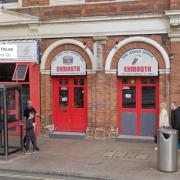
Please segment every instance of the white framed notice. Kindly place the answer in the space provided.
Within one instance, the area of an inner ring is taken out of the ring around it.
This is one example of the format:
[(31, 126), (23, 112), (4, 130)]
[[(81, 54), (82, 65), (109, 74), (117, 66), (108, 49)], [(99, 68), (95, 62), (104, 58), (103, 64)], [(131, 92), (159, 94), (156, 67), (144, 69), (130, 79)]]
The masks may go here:
[(5, 44), (0, 44), (0, 59), (6, 59), (4, 60), (9, 59), (16, 59), (17, 57), (17, 45)]
[(0, 62), (33, 62), (38, 63), (39, 55), (39, 41), (37, 40), (21, 40), (23, 41), (18, 40), (16, 41), (4, 41), (0, 42)]

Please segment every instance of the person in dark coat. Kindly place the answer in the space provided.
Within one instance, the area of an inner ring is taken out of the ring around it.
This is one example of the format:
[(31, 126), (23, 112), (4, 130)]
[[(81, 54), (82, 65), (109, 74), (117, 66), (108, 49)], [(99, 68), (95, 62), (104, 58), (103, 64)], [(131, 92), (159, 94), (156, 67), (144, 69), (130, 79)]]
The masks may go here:
[(171, 105), (171, 124), (172, 128), (178, 131), (178, 141), (180, 147), (180, 106), (178, 106), (177, 107), (176, 102), (172, 102)]
[[(30, 112), (33, 113), (35, 114), (33, 115), (37, 115), (38, 115), (38, 114), (35, 109), (32, 105), (32, 103), (33, 102), (29, 101), (27, 102), (27, 106), (24, 110), (24, 116), (26, 120), (29, 118), (29, 114)], [(35, 122), (35, 116), (34, 116), (33, 121), (34, 124)]]
[[(37, 113), (35, 109), (32, 105), (32, 103), (33, 102), (29, 101), (27, 102), (27, 106), (24, 110), (24, 117), (25, 125), (28, 118), (29, 118), (29, 114), (31, 113), (34, 114), (33, 118), (32, 121), (33, 119), (34, 131), (35, 129), (35, 116), (42, 118), (41, 117), (39, 114), (40, 113)], [(26, 134), (23, 141), (24, 145), (25, 148), (26, 146)]]
[(33, 121), (34, 117), (34, 113), (32, 112), (30, 112), (29, 115), (28, 119), (26, 121), (26, 154), (30, 154), (31, 152), (29, 150), (30, 142), (31, 142), (33, 146), (33, 150), (32, 152), (33, 154), (37, 154), (39, 150), (39, 148), (37, 146), (36, 137), (35, 135)]

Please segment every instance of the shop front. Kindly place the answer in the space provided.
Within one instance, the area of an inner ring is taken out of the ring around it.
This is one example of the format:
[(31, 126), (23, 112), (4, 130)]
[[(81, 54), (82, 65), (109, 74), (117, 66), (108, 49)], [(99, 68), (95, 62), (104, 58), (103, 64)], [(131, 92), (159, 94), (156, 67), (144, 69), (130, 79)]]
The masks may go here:
[[(30, 40), (31, 41), (4, 41), (0, 46), (0, 109), (0, 126), (1, 130), (0, 135), (0, 141), (1, 145), (0, 154), (8, 156), (7, 155), (18, 151), (22, 149), (22, 142), (23, 134), (22, 129), (23, 121), (23, 110), (27, 105), (27, 101), (30, 100), (33, 102), (33, 106), (37, 109), (38, 113), (40, 109), (39, 94), (39, 76), (38, 53), (38, 42)], [(37, 123), (36, 133), (39, 133), (39, 124)]]
[(51, 64), (51, 73), (53, 88), (52, 86), (53, 106), (53, 121), (56, 131), (75, 132), (85, 132), (87, 127), (87, 85), (86, 68), (86, 64), (84, 58), (80, 54), (75, 51), (69, 50), (65, 50), (56, 55), (53, 60)]
[(142, 136), (153, 137), (155, 133), (156, 128), (158, 127), (159, 97), (159, 89), (158, 66), (158, 62), (154, 55), (150, 52), (144, 49), (131, 49), (123, 54), (119, 60), (118, 65), (118, 120), (118, 124), (119, 134), (125, 136), (137, 136), (141, 137)]

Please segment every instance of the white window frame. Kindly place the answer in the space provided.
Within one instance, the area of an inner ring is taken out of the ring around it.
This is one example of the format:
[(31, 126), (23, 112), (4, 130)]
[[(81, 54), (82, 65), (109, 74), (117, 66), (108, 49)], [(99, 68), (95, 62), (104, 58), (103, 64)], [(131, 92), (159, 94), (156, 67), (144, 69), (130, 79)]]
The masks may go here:
[(140, 0), (115, 0), (107, 1), (103, 1), (97, 2), (99, 1), (86, 3), (86, 0), (49, 0), (49, 4), (50, 6), (55, 5), (70, 5), (75, 4), (73, 5), (78, 4), (86, 4), (84, 3), (89, 4), (95, 3), (93, 4), (105, 3), (120, 2), (129, 2), (138, 1), (142, 1)]
[[(28, 70), (29, 66), (26, 64), (18, 64), (17, 62), (13, 75), (12, 80), (15, 81), (24, 81), (26, 77)], [(25, 70), (23, 76), (24, 77), (19, 78), (17, 74), (19, 69), (18, 69), (20, 65), (21, 67), (21, 65), (25, 66)]]
[(18, 2), (6, 3), (2, 3), (0, 4), (0, 8), (9, 9), (18, 8), (22, 7), (22, 0), (18, 0)]
[(64, 5), (77, 4), (84, 4), (85, 2), (85, 0), (49, 0), (49, 4), (52, 5)]

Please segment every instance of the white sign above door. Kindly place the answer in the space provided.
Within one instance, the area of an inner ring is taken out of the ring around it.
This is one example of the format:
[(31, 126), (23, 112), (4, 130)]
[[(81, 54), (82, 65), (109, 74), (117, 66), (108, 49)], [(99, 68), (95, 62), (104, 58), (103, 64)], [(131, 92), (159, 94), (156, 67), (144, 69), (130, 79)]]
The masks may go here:
[(154, 55), (148, 51), (144, 49), (131, 49), (121, 56), (118, 63), (118, 76), (158, 76), (158, 62)]
[(51, 75), (82, 75), (86, 75), (86, 64), (84, 58), (78, 53), (74, 51), (70, 50), (65, 50), (67, 51), (63, 51), (56, 55), (51, 64)]

